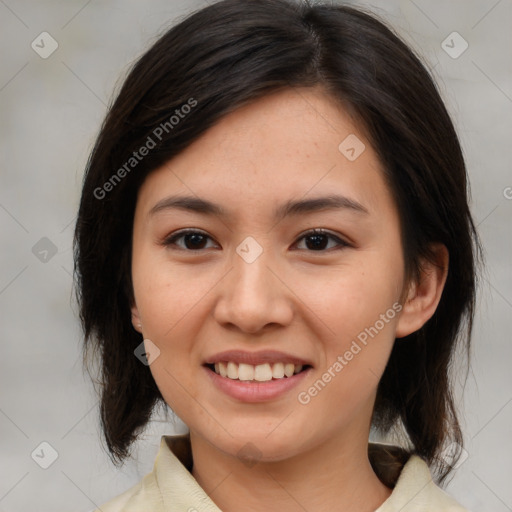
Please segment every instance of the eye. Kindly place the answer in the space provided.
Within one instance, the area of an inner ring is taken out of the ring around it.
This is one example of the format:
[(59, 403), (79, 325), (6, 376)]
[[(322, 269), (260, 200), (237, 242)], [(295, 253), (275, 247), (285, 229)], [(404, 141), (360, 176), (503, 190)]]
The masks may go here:
[[(161, 243), (165, 246), (176, 246), (184, 250), (197, 251), (207, 248), (207, 241), (212, 237), (201, 231), (190, 229), (175, 232)], [(351, 245), (331, 233), (321, 229), (313, 229), (301, 236), (298, 241), (306, 240), (306, 248), (313, 251), (321, 252), (328, 248), (341, 248)], [(334, 247), (327, 247), (329, 244), (329, 239), (335, 242)], [(177, 242), (183, 240), (182, 244)]]
[(334, 248), (341, 248), (350, 246), (348, 243), (331, 233), (321, 229), (313, 229), (300, 237), (299, 241), (305, 240), (307, 242), (305, 244), (308, 249), (318, 252), (324, 251), (329, 243), (329, 239), (335, 242)]
[[(197, 230), (188, 229), (175, 233), (168, 237), (163, 241), (163, 245), (167, 246), (176, 245), (181, 248), (187, 250), (192, 250), (194, 251), (204, 249), (207, 239), (212, 239), (207, 234)], [(177, 243), (179, 239), (183, 239), (184, 246)]]

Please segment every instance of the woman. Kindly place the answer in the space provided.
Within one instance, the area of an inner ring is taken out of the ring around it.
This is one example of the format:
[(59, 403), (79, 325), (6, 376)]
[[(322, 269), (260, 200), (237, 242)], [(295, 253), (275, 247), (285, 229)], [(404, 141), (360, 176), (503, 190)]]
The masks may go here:
[[(163, 436), (153, 472), (130, 490), (101, 507), (102, 511), (356, 510), (361, 511), (465, 510), (435, 484), (441, 484), (462, 451), (462, 436), (453, 402), (448, 370), (458, 341), (468, 348), (474, 309), (478, 239), (468, 206), (467, 175), (457, 135), (432, 79), (413, 52), (382, 23), (366, 13), (344, 6), (296, 4), (283, 0), (225, 0), (198, 11), (164, 34), (135, 64), (109, 112), (88, 163), (75, 234), (76, 276), (86, 347), (99, 349), (101, 361), (101, 418), (105, 439), (114, 463), (124, 460), (157, 404), (167, 405), (190, 427), (187, 436)], [(402, 447), (368, 442), (371, 427), (383, 434), (398, 431), (405, 439)]]

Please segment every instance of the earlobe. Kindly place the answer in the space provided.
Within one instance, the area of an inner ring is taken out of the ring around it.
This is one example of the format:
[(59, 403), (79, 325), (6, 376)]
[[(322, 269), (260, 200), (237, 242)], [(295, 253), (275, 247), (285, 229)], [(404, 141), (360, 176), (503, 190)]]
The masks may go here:
[(137, 332), (142, 333), (142, 325), (139, 314), (138, 309), (134, 304), (131, 308), (131, 316), (132, 324), (134, 328)]
[(448, 273), (449, 261), (449, 254), (447, 248), (442, 244), (433, 244), (432, 251), (435, 256), (432, 261), (428, 260), (422, 260), (419, 280), (410, 284), (408, 295), (404, 303), (400, 317), (398, 321), (395, 336), (398, 338), (404, 337), (420, 329), (434, 314), (440, 301)]

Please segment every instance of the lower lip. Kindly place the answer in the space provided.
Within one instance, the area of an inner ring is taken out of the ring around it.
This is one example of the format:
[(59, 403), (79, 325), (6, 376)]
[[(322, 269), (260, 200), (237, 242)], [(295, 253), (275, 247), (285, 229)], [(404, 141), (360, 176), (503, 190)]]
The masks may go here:
[(278, 398), (298, 385), (306, 376), (312, 368), (310, 367), (290, 377), (261, 382), (233, 380), (219, 375), (207, 367), (203, 367), (214, 384), (220, 390), (231, 397), (244, 402), (263, 402)]

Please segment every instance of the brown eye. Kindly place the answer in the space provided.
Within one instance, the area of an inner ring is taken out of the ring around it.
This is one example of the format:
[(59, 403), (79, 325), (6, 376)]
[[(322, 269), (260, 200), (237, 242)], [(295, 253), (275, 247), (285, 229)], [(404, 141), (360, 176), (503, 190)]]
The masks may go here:
[[(210, 236), (203, 232), (191, 229), (174, 233), (163, 241), (164, 246), (172, 247), (172, 246), (189, 251), (200, 251), (211, 247), (207, 247), (208, 240), (212, 240)], [(305, 240), (305, 248), (307, 251), (324, 252), (328, 249), (340, 249), (351, 245), (333, 234), (324, 230), (315, 229), (306, 233), (299, 238), (299, 241)]]
[(335, 242), (334, 246), (329, 247), (330, 249), (335, 248), (340, 248), (347, 247), (350, 245), (338, 237), (326, 231), (322, 230), (312, 230), (298, 239), (301, 240), (305, 240), (305, 245), (307, 250), (321, 252), (325, 252), (325, 250), (329, 244), (329, 239)]
[[(204, 249), (208, 239), (210, 239), (210, 237), (204, 233), (196, 230), (187, 230), (176, 233), (165, 239), (163, 245), (167, 246), (171, 246), (173, 245), (186, 250), (195, 251)], [(177, 241), (183, 239), (183, 243), (177, 243)]]

